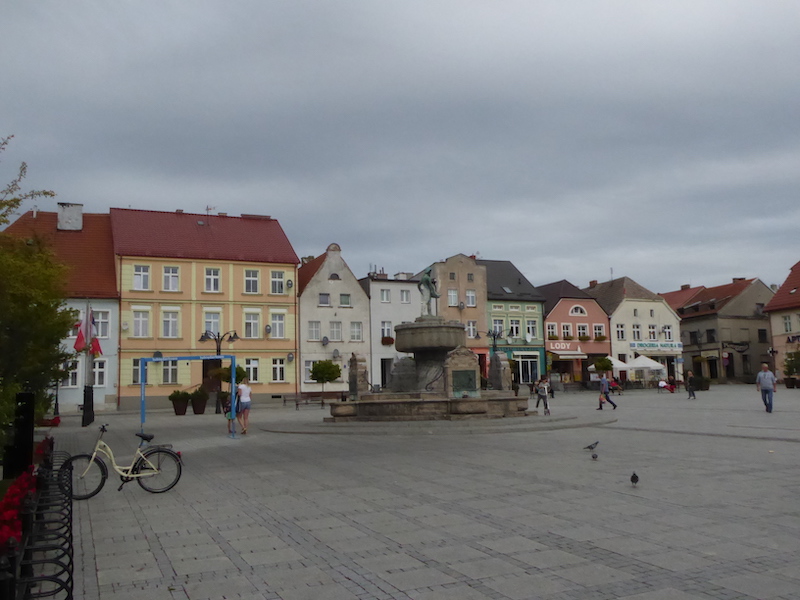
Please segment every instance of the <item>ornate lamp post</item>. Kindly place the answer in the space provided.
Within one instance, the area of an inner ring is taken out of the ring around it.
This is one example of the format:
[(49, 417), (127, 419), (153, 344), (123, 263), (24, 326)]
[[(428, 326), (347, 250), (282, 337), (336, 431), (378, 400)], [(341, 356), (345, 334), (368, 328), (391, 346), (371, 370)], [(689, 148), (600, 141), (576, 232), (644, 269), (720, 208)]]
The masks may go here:
[[(199, 342), (204, 342), (212, 340), (216, 343), (216, 355), (220, 356), (222, 353), (221, 347), (223, 342), (227, 341), (231, 343), (239, 340), (240, 338), (235, 330), (229, 331), (221, 334), (206, 330), (199, 339)], [(219, 399), (219, 391), (217, 391), (215, 410), (215, 414), (221, 414), (222, 410), (221, 403)], [(232, 373), (232, 378), (236, 375)]]

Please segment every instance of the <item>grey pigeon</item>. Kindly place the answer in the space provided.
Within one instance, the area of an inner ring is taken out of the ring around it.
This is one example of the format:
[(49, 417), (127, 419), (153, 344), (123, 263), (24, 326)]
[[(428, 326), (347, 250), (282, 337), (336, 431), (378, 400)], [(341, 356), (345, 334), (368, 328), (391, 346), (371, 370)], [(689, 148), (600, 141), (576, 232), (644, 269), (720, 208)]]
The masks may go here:
[(630, 480), (633, 486), (636, 486), (639, 481), (639, 479), (638, 475), (634, 472), (631, 477)]
[(598, 456), (596, 453), (593, 453), (591, 456), (593, 460), (597, 460)]
[(585, 447), (584, 449), (594, 450), (597, 446), (599, 443), (599, 441), (597, 441)]

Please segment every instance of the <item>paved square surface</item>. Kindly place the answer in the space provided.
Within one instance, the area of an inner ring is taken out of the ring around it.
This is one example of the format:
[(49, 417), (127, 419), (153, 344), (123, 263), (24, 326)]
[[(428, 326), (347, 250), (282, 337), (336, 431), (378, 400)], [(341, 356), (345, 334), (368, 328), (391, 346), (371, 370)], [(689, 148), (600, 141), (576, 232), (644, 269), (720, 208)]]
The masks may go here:
[[(322, 409), (256, 405), (248, 435), (228, 438), (221, 414), (175, 416), (163, 407), (151, 407), (144, 430), (183, 453), (183, 478), (171, 492), (153, 495), (131, 482), (118, 492), (118, 479), (111, 478), (97, 497), (75, 502), (76, 598), (150, 600), (354, 600), (610, 599), (643, 600), (800, 600), (800, 390), (779, 390), (774, 414), (766, 414), (752, 385), (716, 386), (689, 402), (683, 393), (630, 392), (620, 397), (618, 411), (595, 411), (596, 393), (557, 394), (551, 415), (478, 423), (322, 424)], [(139, 414), (97, 414), (96, 424), (110, 423), (106, 439), (123, 458), (132, 456)], [(78, 417), (68, 417), (53, 431), (58, 448), (74, 453), (92, 448), (97, 426), (81, 428)], [(598, 440), (596, 461), (583, 447)], [(634, 470), (641, 478), (636, 488), (629, 481)]]

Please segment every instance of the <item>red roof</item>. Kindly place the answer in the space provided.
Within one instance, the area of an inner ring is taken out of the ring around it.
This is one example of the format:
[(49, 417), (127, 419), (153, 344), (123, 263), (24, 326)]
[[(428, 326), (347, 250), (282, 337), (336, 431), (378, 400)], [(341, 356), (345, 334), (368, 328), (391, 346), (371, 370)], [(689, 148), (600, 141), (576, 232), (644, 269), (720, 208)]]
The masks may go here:
[(671, 308), (675, 310), (688, 304), (693, 296), (705, 288), (702, 286), (698, 286), (694, 287), (687, 287), (675, 291), (658, 294), (663, 297)]
[(83, 214), (83, 228), (77, 231), (73, 230), (66, 231), (57, 229), (58, 214), (54, 212), (36, 212), (28, 211), (6, 228), (5, 233), (20, 238), (37, 237), (44, 240), (53, 251), (58, 260), (70, 267), (64, 290), (69, 298), (118, 298), (111, 230), (110, 218), (108, 214)]
[(751, 279), (738, 278), (731, 283), (713, 287), (701, 289), (698, 293), (691, 297), (688, 302), (679, 307), (684, 310), (678, 314), (683, 318), (687, 318), (704, 315), (715, 314), (726, 304), (731, 300), (740, 294), (757, 279)]
[(765, 311), (773, 311), (797, 308), (800, 307), (800, 261), (790, 268), (790, 274), (772, 298), (764, 308)]
[(112, 208), (110, 212), (115, 254), (122, 256), (179, 258), (210, 260), (297, 264), (299, 259), (278, 221), (269, 217), (256, 215), (228, 216), (194, 214), (179, 212), (163, 212)]
[(301, 296), (305, 288), (324, 262), (327, 257), (327, 250), (326, 252), (315, 258), (305, 263), (298, 268), (298, 287), (297, 294)]

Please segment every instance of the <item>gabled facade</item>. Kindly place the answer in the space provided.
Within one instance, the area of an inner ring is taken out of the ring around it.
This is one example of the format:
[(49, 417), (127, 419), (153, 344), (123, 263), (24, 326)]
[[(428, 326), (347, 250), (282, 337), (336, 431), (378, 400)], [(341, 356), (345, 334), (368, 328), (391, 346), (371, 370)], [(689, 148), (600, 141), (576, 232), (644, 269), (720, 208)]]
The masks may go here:
[[(239, 339), (233, 343), (226, 340), (220, 347), (222, 354), (235, 354), (238, 364), (246, 368), (255, 400), (296, 391), (297, 371), (294, 361), (297, 352), (296, 329), (296, 287), (298, 258), (278, 222), (270, 217), (255, 215), (229, 216), (117, 209), (110, 210), (120, 303), (120, 406), (130, 408), (139, 404), (139, 360), (160, 353), (165, 358), (172, 356), (214, 356), (217, 350), (215, 340), (199, 341), (206, 331), (220, 336), (236, 333)], [(202, 384), (213, 385), (209, 372), (220, 365), (219, 360), (207, 359), (200, 361), (170, 361), (149, 364), (146, 378), (148, 399), (155, 407), (175, 389), (191, 390)]]
[(410, 355), (396, 350), (394, 343), (394, 327), (399, 324), (412, 322), (421, 315), (421, 296), (418, 286), (418, 281), (409, 273), (398, 273), (392, 279), (382, 272), (370, 272), (368, 276), (359, 280), (360, 285), (369, 298), (369, 349), (370, 361), (368, 377), (372, 385), (387, 388), (389, 384), (392, 366), (399, 359)]
[(554, 381), (559, 379), (562, 383), (581, 382), (590, 380), (588, 368), (597, 359), (611, 354), (611, 343), (609, 339), (609, 317), (595, 299), (566, 280), (563, 280), (536, 287), (544, 298), (546, 348), (548, 353), (549, 370)]
[[(669, 375), (681, 381), (683, 376), (682, 359), (683, 346), (679, 338), (679, 318), (675, 311), (669, 306), (664, 298), (648, 290), (627, 276), (602, 283), (593, 280), (583, 291), (596, 300), (609, 317), (612, 356), (623, 362), (627, 362), (640, 355), (646, 356), (664, 365)], [(628, 371), (629, 378), (640, 380), (649, 378), (649, 373), (645, 370)]]
[[(77, 312), (77, 322), (83, 321), (88, 307), (92, 310), (95, 321), (96, 336), (102, 350), (102, 355), (93, 356), (85, 352), (79, 353), (67, 365), (67, 377), (56, 386), (60, 414), (77, 413), (83, 402), (83, 388), (89, 382), (94, 388), (94, 410), (115, 410), (117, 406), (119, 324), (119, 298), (116, 286), (110, 220), (108, 214), (83, 214), (82, 204), (60, 203), (58, 212), (28, 211), (6, 229), (5, 233), (16, 237), (42, 239), (52, 250), (57, 260), (69, 268), (65, 288), (67, 296), (64, 304)], [(78, 327), (62, 343), (62, 348), (73, 353)]]
[(787, 353), (800, 351), (800, 261), (790, 269), (790, 274), (763, 309), (769, 318), (772, 346), (772, 359), (770, 363), (779, 378), (783, 378), (784, 363)]
[[(447, 320), (462, 323), (465, 327), (467, 334), (467, 347), (478, 355), (481, 373), (484, 377), (488, 375), (489, 335), (487, 301), (487, 282), (486, 267), (477, 263), (476, 257), (458, 254), (430, 265), (432, 279), (440, 296), (432, 301), (433, 313)], [(420, 278), (421, 273), (415, 276)]]
[(299, 335), (300, 343), (300, 388), (302, 392), (322, 392), (322, 385), (311, 379), (310, 374), (314, 363), (321, 360), (333, 360), (342, 368), (341, 380), (325, 384), (324, 391), (349, 391), (349, 360), (353, 354), (368, 357), (370, 346), (370, 309), (368, 297), (341, 255), (339, 244), (331, 243), (325, 253), (301, 265), (298, 271), (298, 302), (301, 319)]
[(483, 260), (476, 260), (476, 264), (486, 268), (487, 290), (486, 302), (487, 320), (491, 334), (485, 336), (491, 339), (492, 351), (503, 352), (516, 366), (514, 377), (516, 383), (523, 385), (534, 383), (545, 371), (546, 365), (543, 332), (544, 298), (511, 261)]
[[(686, 288), (662, 295), (673, 307), (681, 319), (680, 323), (685, 369), (690, 369), (696, 374), (719, 381), (753, 381), (761, 362), (769, 362), (769, 318), (764, 312), (764, 307), (773, 297), (773, 291), (758, 279), (734, 278), (731, 283), (712, 287)], [(694, 294), (688, 294), (693, 288)]]

